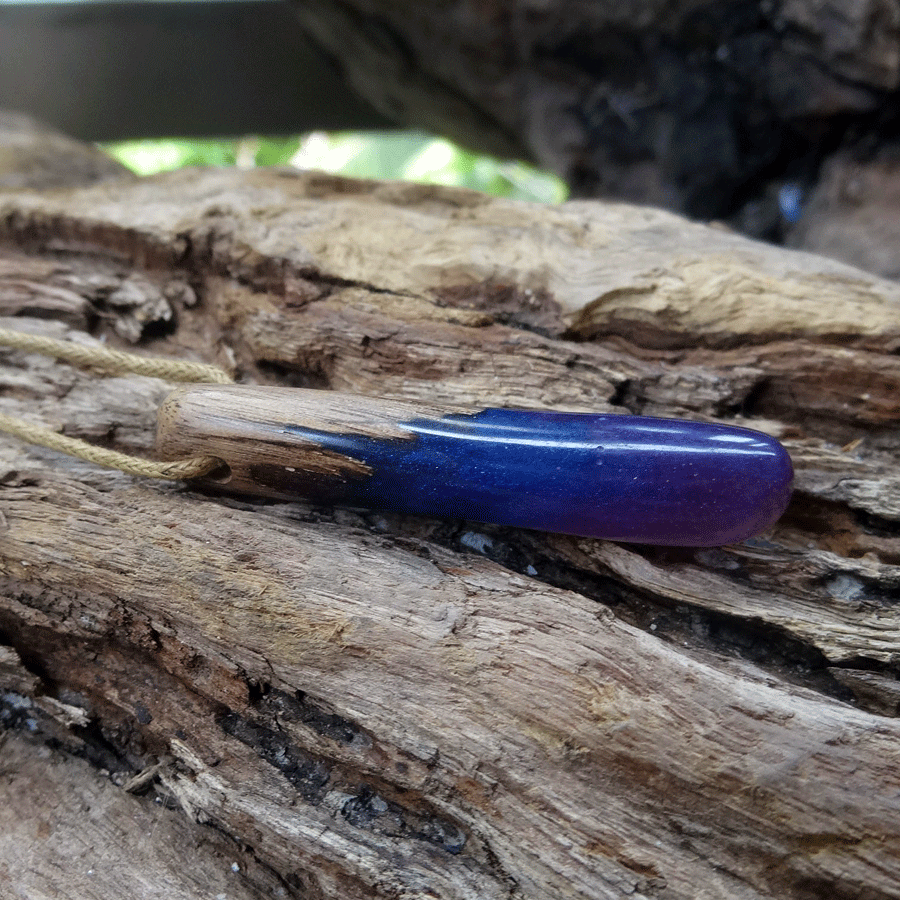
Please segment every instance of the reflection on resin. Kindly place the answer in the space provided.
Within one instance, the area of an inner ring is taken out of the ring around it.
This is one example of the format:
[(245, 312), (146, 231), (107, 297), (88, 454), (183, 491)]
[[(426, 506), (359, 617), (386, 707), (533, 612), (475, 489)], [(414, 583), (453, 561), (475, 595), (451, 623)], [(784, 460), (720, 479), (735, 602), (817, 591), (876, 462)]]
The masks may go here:
[(470, 416), (456, 415), (398, 423), (399, 428), (414, 435), (414, 440), (384, 440), (285, 426), (284, 432), (357, 459), (371, 468), (371, 476), (315, 486), (317, 499), (328, 502), (495, 523), (618, 540), (657, 544), (711, 546), (740, 540), (763, 531), (781, 515), (789, 500), (793, 474), (789, 456), (777, 441), (758, 432), (704, 423), (635, 417), (489, 409)]

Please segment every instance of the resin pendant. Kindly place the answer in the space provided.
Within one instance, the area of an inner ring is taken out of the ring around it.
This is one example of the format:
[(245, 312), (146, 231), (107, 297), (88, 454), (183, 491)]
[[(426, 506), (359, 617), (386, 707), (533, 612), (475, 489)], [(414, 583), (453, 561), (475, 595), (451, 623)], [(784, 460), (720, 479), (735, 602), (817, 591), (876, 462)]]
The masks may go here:
[(227, 467), (220, 477), (203, 479), (204, 483), (230, 492), (461, 519), (623, 541), (662, 545), (713, 546), (739, 541), (764, 531), (780, 517), (790, 498), (793, 473), (789, 455), (775, 439), (748, 429), (680, 420), (506, 409), (451, 411), (334, 392), (234, 385), (230, 386), (187, 386), (172, 393), (159, 412), (158, 451), (167, 460), (201, 452), (220, 457)]

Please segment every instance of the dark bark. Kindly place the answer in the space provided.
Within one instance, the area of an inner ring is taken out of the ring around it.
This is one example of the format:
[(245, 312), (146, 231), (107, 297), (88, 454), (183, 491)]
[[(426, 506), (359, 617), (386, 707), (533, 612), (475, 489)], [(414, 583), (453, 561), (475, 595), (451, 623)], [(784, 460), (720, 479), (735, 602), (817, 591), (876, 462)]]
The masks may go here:
[(890, 143), (897, 135), (897, 90), (900, 83), (900, 5), (894, 0), (837, 0), (824, 4), (808, 0), (663, 3), (657, 0), (532, 3), (527, 0), (503, 0), (487, 4), (454, 0), (425, 4), (402, 0), (305, 0), (294, 4), (303, 27), (336, 58), (354, 87), (387, 116), (406, 125), (429, 128), (487, 152), (525, 156), (566, 178), (576, 195), (613, 197), (663, 206), (703, 218), (726, 218), (752, 234), (778, 238), (794, 219), (794, 197), (814, 187), (820, 165), (843, 143)]

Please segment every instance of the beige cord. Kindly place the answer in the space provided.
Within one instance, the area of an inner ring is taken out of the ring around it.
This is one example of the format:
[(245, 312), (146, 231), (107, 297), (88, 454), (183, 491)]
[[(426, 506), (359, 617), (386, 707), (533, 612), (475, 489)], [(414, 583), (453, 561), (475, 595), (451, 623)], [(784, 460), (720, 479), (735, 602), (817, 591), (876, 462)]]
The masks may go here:
[(222, 460), (211, 456), (196, 457), (172, 462), (159, 462), (133, 456), (63, 435), (48, 428), (30, 423), (18, 418), (0, 414), (0, 430), (33, 444), (43, 446), (109, 468), (117, 469), (126, 473), (154, 478), (175, 480), (196, 478), (207, 474), (222, 465)]
[(232, 383), (233, 379), (223, 370), (216, 366), (174, 359), (141, 356), (94, 345), (85, 345), (7, 329), (0, 328), (0, 344), (12, 348), (50, 356), (79, 367), (97, 369), (110, 374), (134, 374), (155, 377), (176, 382)]
[[(92, 368), (112, 374), (139, 374), (179, 382), (231, 383), (232, 379), (225, 371), (215, 366), (186, 361), (136, 355), (97, 346), (84, 345), (6, 329), (0, 329), (0, 344), (11, 348), (48, 355), (77, 366)], [(0, 414), (0, 430), (30, 443), (46, 447), (109, 468), (117, 469), (126, 473), (154, 478), (178, 480), (202, 477), (223, 465), (223, 461), (210, 455), (169, 462), (154, 461), (101, 447), (79, 439), (68, 437), (50, 429), (18, 418)]]

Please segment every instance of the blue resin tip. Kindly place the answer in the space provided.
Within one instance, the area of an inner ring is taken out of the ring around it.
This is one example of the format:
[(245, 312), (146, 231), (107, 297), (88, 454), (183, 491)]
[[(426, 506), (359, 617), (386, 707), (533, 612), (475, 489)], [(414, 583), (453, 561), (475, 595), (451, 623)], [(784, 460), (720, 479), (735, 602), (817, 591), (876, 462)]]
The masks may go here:
[(342, 504), (493, 523), (621, 541), (684, 546), (713, 546), (739, 541), (764, 531), (782, 515), (791, 495), (793, 471), (789, 455), (775, 439), (751, 430), (695, 422), (623, 416), (489, 409), (473, 415), (400, 423), (416, 438), (408, 442), (381, 441), (306, 433), (308, 438), (358, 459), (372, 469), (369, 477), (350, 481), (339, 491)]

